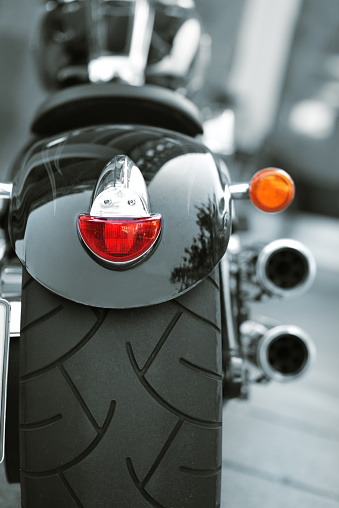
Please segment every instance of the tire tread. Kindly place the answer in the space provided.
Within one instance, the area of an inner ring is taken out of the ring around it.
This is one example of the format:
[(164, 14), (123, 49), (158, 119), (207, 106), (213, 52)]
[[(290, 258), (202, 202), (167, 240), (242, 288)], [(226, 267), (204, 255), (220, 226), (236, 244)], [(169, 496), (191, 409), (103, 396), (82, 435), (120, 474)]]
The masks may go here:
[[(21, 341), (20, 426), (22, 504), (23, 508), (109, 508), (113, 506), (120, 508), (215, 508), (220, 505), (222, 370), (221, 361), (220, 300), (217, 272), (190, 292), (174, 301), (143, 309), (111, 310), (85, 308), (89, 317), (86, 333), (75, 341), (68, 315), (73, 314), (74, 326), (81, 328), (85, 307), (51, 293), (25, 274), (23, 285), (23, 327)], [(44, 335), (48, 322), (51, 337), (46, 346), (55, 348), (52, 360), (32, 370), (30, 357), (46, 347)], [(69, 348), (59, 354), (58, 333), (54, 331), (55, 318), (64, 322), (64, 342), (69, 338)], [(201, 382), (212, 396), (211, 410), (207, 416), (200, 394)], [(168, 353), (177, 370), (159, 382)], [(186, 328), (196, 340), (196, 348), (185, 353), (186, 342), (181, 335)], [(190, 395), (195, 403), (186, 407), (181, 395), (187, 378), (187, 388), (195, 387)], [(167, 388), (174, 389), (175, 395), (163, 395)], [(201, 348), (208, 353), (203, 363)], [(31, 324), (28, 320), (30, 314), (35, 316)]]

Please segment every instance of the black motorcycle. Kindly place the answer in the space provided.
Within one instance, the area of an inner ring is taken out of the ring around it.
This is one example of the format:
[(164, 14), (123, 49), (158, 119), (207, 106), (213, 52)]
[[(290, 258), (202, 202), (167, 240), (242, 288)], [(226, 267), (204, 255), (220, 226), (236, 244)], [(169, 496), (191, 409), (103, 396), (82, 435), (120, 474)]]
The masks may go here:
[(32, 123), (32, 138), (12, 168), (12, 182), (0, 185), (0, 197), (8, 202), (0, 217), (7, 236), (1, 259), (0, 344), (1, 422), (0, 456), (5, 458), (8, 481), (21, 483), (23, 507), (28, 508), (116, 508), (214, 508), (220, 506), (222, 405), (227, 399), (247, 396), (250, 381), (289, 381), (305, 373), (314, 355), (314, 346), (308, 335), (297, 327), (250, 319), (249, 303), (266, 297), (296, 295), (308, 288), (316, 271), (312, 255), (298, 242), (283, 239), (264, 246), (241, 247), (232, 231), (233, 200), (248, 198), (262, 211), (277, 212), (287, 208), (294, 196), (293, 182), (285, 171), (270, 168), (259, 172), (247, 183), (231, 183), (225, 161), (203, 145), (203, 128), (197, 108), (176, 89), (190, 89), (199, 69), (201, 27), (192, 1), (106, 0), (48, 1), (40, 29), (39, 59), (41, 79), (54, 91), (38, 111)]

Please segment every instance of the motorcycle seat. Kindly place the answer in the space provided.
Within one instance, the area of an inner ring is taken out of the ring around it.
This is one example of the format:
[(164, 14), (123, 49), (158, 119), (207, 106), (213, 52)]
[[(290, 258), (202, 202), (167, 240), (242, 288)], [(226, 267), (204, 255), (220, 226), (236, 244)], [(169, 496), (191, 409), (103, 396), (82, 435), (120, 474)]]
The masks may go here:
[(156, 86), (149, 86), (137, 87), (113, 83), (100, 83), (75, 86), (59, 91), (51, 95), (39, 108), (31, 126), (32, 132), (40, 136), (54, 135), (64, 131), (102, 124), (140, 124), (172, 130), (191, 136), (202, 134), (203, 130), (199, 117), (198, 109), (186, 98), (170, 90)]

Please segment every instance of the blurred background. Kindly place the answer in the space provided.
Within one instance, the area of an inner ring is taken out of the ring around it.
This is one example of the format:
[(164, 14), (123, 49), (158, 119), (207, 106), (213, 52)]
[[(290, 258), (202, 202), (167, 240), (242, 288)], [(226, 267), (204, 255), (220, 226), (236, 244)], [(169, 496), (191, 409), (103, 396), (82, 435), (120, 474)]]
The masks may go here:
[[(219, 132), (223, 155), (235, 180), (246, 180), (259, 168), (273, 166), (288, 170), (297, 184), (296, 200), (288, 212), (268, 217), (246, 203), (238, 210), (243, 242), (291, 237), (303, 242), (314, 252), (318, 265), (318, 273), (311, 291), (296, 300), (272, 302), (253, 306), (253, 313), (266, 315), (305, 328), (314, 338), (318, 351), (318, 362), (306, 377), (291, 385), (252, 386), (250, 402), (232, 400), (224, 410), (224, 438), (222, 508), (339, 508), (339, 336), (339, 162), (339, 4), (337, 0), (200, 0), (196, 0), (197, 9), (212, 40), (212, 55), (204, 88), (192, 97), (207, 119), (217, 113), (227, 112)], [(31, 52), (35, 39), (34, 30), (42, 4), (33, 0), (0, 0), (0, 177), (5, 181), (14, 158), (28, 138), (30, 120), (46, 94), (39, 83)], [(19, 486), (6, 483), (3, 467), (0, 467), (0, 507), (20, 508)]]

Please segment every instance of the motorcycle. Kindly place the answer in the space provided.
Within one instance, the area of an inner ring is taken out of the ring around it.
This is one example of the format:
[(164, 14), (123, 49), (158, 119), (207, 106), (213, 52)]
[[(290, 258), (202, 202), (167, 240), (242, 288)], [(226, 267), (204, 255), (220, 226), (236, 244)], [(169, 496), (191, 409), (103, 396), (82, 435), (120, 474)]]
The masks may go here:
[(106, 0), (48, 1), (41, 27), (40, 75), (47, 86), (58, 88), (38, 110), (32, 124), (32, 139), (18, 157), (11, 172), (11, 182), (0, 184), (4, 238), (1, 251), (0, 351), (1, 411), (0, 459), (4, 459), (9, 482), (20, 482), (24, 508), (67, 507), (220, 507), (222, 406), (227, 399), (248, 397), (251, 382), (291, 381), (306, 373), (316, 353), (310, 336), (298, 327), (281, 325), (268, 319), (251, 320), (250, 303), (271, 297), (293, 297), (307, 290), (316, 274), (313, 256), (301, 243), (283, 238), (266, 245), (242, 246), (232, 227), (235, 200), (250, 198), (255, 206), (268, 213), (285, 210), (295, 196), (292, 178), (284, 171), (270, 167), (256, 173), (250, 182), (232, 183), (223, 158), (212, 153), (203, 142), (203, 128), (195, 106), (175, 90), (188, 86), (197, 76), (201, 31), (192, 1)]

